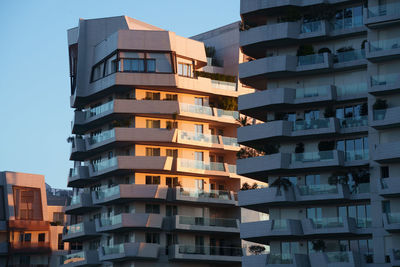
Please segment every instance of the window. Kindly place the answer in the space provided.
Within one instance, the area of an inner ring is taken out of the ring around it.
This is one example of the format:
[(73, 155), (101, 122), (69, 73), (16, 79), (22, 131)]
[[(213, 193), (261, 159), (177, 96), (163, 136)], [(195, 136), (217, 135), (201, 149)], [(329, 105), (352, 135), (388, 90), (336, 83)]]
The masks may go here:
[(103, 77), (104, 77), (104, 62), (101, 63), (96, 65), (95, 65), (92, 70), (92, 75), (91, 80), (92, 82), (97, 80)]
[(166, 152), (166, 156), (176, 158), (178, 157), (178, 150), (176, 149), (167, 149)]
[(160, 120), (146, 120), (146, 128), (160, 128)]
[(58, 250), (64, 250), (64, 245), (62, 234), (58, 234)]
[(306, 185), (319, 185), (320, 183), (320, 175), (318, 174), (314, 175), (307, 175), (305, 176), (306, 180)]
[(146, 184), (160, 184), (160, 176), (146, 176)]
[(160, 234), (158, 233), (146, 233), (146, 243), (149, 243), (160, 244)]
[(320, 115), (320, 111), (318, 110), (310, 110), (312, 111), (307, 111), (304, 113), (304, 117), (306, 121), (316, 120), (319, 119)]
[(166, 121), (166, 129), (174, 129), (178, 128), (178, 122), (174, 121)]
[(145, 100), (160, 100), (160, 93), (150, 92), (146, 92), (146, 95)]
[(333, 22), (334, 24), (334, 29), (336, 30), (343, 29), (347, 29), (359, 26), (361, 26), (363, 21), (362, 14), (362, 6), (355, 6), (357, 7), (352, 7), (341, 9), (336, 11), (335, 17)]
[(14, 185), (13, 190), (14, 204), (15, 218), (18, 220), (43, 220), (42, 211), (42, 205), (41, 198), (40, 189), (36, 188), (31, 188), (15, 187)]
[(147, 72), (155, 72), (156, 70), (156, 60), (154, 59), (147, 59), (146, 62)]
[(339, 140), (337, 141), (336, 148), (337, 150), (346, 152), (345, 153), (345, 159), (346, 161), (357, 160), (367, 159), (368, 157), (368, 153), (369, 149), (368, 144), (368, 137), (363, 137), (361, 138), (353, 139)]
[(307, 218), (309, 219), (313, 219), (311, 220), (316, 221), (322, 218), (322, 208), (307, 208)]
[(381, 166), (380, 169), (381, 174), (381, 178), (388, 178), (389, 176), (389, 167), (387, 166)]
[(177, 94), (166, 94), (166, 96), (164, 100), (171, 101), (177, 101), (178, 99), (178, 98)]
[(144, 72), (145, 70), (145, 60), (143, 59), (123, 59), (123, 71), (126, 72)]
[(24, 242), (31, 242), (31, 235), (32, 237), (31, 233), (26, 233), (24, 236)]
[(169, 188), (178, 186), (179, 182), (178, 181), (178, 177), (166, 177), (166, 184)]
[(202, 134), (203, 132), (203, 125), (201, 124), (196, 124), (195, 127), (195, 132), (199, 134)]
[(45, 242), (45, 233), (40, 233), (38, 236), (38, 241), (41, 242)]
[(367, 204), (365, 205), (358, 205), (348, 206), (338, 207), (338, 215), (341, 217), (350, 217), (355, 219), (358, 227), (361, 228), (371, 227), (371, 217), (370, 206), (371, 205)]
[(110, 74), (115, 73), (117, 70), (117, 56), (116, 54), (110, 57), (110, 58), (106, 60), (105, 72), (105, 76), (109, 75)]
[(160, 148), (146, 148), (146, 156), (160, 156)]
[(195, 97), (195, 105), (202, 106), (204, 105), (204, 99), (201, 97)]
[(172, 245), (178, 244), (178, 238), (177, 234), (169, 234), (171, 233), (167, 234), (166, 235), (167, 244), (166, 249), (166, 255), (168, 255), (168, 248)]
[(28, 255), (20, 255), (19, 258), (20, 265), (25, 266), (26, 266), (30, 265), (31, 261), (30, 263), (30, 256)]
[(191, 64), (179, 63), (178, 64), (178, 75), (188, 77), (192, 77), (192, 68)]
[(178, 207), (175, 205), (167, 205), (166, 208), (166, 216), (174, 216), (178, 214)]
[(146, 204), (145, 207), (145, 213), (154, 214), (160, 214), (160, 205), (156, 204)]
[(64, 223), (64, 213), (62, 212), (54, 212), (53, 215), (53, 222), (59, 225), (63, 225)]
[(197, 152), (196, 150), (195, 155), (195, 160), (198, 161), (203, 161), (204, 159), (204, 153), (202, 152)]
[(360, 104), (357, 105), (349, 106), (338, 108), (336, 110), (336, 118), (342, 119), (347, 118), (361, 117), (361, 109), (362, 105)]

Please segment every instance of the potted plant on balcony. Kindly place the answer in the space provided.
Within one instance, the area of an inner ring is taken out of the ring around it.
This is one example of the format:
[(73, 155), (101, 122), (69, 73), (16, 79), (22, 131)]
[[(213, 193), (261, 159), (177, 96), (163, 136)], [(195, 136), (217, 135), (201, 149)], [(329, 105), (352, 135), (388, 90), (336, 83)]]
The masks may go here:
[(334, 172), (328, 179), (328, 184), (330, 185), (347, 184), (348, 184), (348, 174), (345, 172)]
[(244, 183), (243, 183), (241, 188), (239, 189), (243, 191), (244, 191), (252, 189), (251, 188), (251, 186), (246, 182)]
[(342, 53), (349, 52), (353, 51), (353, 53), (346, 53), (346, 61), (354, 60), (356, 57), (355, 58), (354, 48), (350, 46), (346, 47), (342, 47), (336, 50), (337, 54), (334, 57), (334, 63), (338, 63), (339, 61), (343, 61), (344, 59), (344, 57)]
[(258, 245), (252, 245), (248, 248), (250, 253), (254, 255), (259, 255), (263, 252), (265, 251), (265, 247)]
[(315, 54), (314, 47), (310, 44), (302, 44), (304, 45), (300, 45), (297, 51), (297, 56), (302, 56), (311, 55)]
[(241, 127), (247, 126), (252, 124), (251, 123), (248, 117), (246, 116), (242, 117), (244, 116), (242, 116), (238, 118), (237, 121), (237, 123), (238, 121)]
[(318, 54), (329, 53), (330, 55), (331, 51), (329, 48), (325, 47), (322, 47), (324, 48), (320, 48), (318, 51)]
[(279, 153), (280, 144), (271, 144), (267, 143), (267, 144), (260, 145), (256, 150), (260, 153), (264, 155), (269, 155)]
[(283, 188), (286, 192), (292, 185), (291, 181), (289, 179), (280, 177), (274, 181), (270, 186), (273, 187), (277, 187), (277, 192), (281, 192), (280, 190), (283, 186)]
[(322, 240), (314, 240), (312, 241), (313, 249), (314, 251), (319, 252), (324, 252), (326, 249), (326, 245), (324, 241)]
[(329, 106), (325, 108), (324, 115), (325, 118), (330, 118), (335, 116), (335, 113), (332, 107)]
[(383, 120), (385, 116), (386, 110), (388, 107), (387, 101), (384, 99), (376, 99), (375, 103), (373, 104), (374, 116), (374, 120)]

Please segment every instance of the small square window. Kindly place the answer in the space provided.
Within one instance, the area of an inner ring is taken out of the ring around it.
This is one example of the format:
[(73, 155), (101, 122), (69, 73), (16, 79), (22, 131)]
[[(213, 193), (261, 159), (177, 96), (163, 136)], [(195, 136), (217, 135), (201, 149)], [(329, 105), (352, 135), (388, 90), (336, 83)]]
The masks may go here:
[(26, 235), (25, 233), (24, 240), (26, 242), (31, 242), (31, 235), (32, 234), (28, 233)]
[(45, 233), (40, 233), (38, 236), (38, 241), (41, 242), (45, 242)]

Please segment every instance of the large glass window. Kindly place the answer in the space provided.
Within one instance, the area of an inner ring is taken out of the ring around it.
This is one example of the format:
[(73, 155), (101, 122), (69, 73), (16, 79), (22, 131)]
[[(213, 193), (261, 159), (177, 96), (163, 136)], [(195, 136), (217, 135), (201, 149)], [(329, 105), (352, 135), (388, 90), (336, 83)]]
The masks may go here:
[(334, 20), (333, 21), (334, 29), (338, 30), (341, 29), (347, 29), (355, 27), (362, 26), (363, 20), (362, 10), (362, 6), (355, 6), (357, 7), (352, 7), (341, 9), (336, 11)]
[(369, 149), (368, 144), (368, 137), (364, 137), (355, 139), (338, 140), (336, 144), (336, 149), (340, 151), (344, 151), (345, 153), (345, 159), (346, 161), (357, 160), (368, 159), (368, 153)]
[(14, 206), (15, 216), (16, 220), (43, 220), (42, 211), (42, 206), (40, 188), (33, 188), (13, 187)]
[(192, 77), (192, 65), (190, 64), (182, 63), (178, 63), (178, 75), (188, 77)]

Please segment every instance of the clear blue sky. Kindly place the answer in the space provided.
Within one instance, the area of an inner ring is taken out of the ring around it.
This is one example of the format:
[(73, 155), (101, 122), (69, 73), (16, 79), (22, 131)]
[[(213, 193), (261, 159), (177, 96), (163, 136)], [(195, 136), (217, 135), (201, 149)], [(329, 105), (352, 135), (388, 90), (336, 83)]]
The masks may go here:
[(68, 160), (70, 147), (66, 140), (70, 133), (70, 123), (73, 113), (69, 105), (69, 81), (66, 30), (76, 26), (80, 17), (86, 19), (122, 15), (126, 15), (176, 33), (186, 38), (227, 24), (239, 20), (239, 0), (86, 0), (0, 0), (0, 57), (2, 61), (0, 68), (0, 171), (6, 170), (41, 174), (45, 175), (46, 182), (53, 187), (66, 188), (68, 170), (73, 164)]

